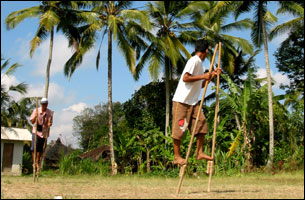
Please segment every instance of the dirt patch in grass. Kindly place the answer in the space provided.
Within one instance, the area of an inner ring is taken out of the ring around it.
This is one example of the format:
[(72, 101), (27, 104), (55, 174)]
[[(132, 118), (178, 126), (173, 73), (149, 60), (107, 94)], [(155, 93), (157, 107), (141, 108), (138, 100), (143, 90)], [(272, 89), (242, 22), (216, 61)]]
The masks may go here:
[(123, 176), (121, 175), (112, 177), (83, 175), (79, 176), (41, 176), (38, 183), (33, 183), (33, 178), (29, 176), (25, 177), (19, 177), (1, 176), (1, 198), (23, 198), (34, 199), (47, 198), (52, 199), (56, 196), (61, 196), (67, 199), (94, 199), (125, 198), (136, 199), (151, 198), (155, 199), (166, 198), (174, 199), (178, 198), (209, 199), (246, 199), (288, 199), (304, 199), (304, 172), (298, 172), (296, 173), (289, 173), (272, 175), (258, 174), (254, 174), (230, 177), (221, 177), (217, 176), (212, 178), (211, 192), (207, 193), (208, 177), (192, 178), (185, 177), (181, 189), (180, 194), (176, 194), (179, 178), (151, 177), (134, 175), (130, 176)]

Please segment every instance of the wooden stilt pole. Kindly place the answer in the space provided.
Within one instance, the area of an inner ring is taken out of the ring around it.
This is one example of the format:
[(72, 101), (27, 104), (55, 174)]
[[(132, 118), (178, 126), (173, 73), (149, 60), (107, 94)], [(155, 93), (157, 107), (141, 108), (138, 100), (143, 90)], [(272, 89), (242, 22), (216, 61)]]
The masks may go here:
[[(190, 152), (192, 145), (195, 133), (195, 132), (197, 125), (200, 113), (204, 100), (207, 88), (208, 82), (206, 81), (200, 105), (197, 115), (196, 119), (192, 133), (191, 138), (188, 149), (186, 157), (186, 165), (183, 165), (180, 170), (180, 178), (177, 189), (176, 193), (178, 194), (180, 191), (180, 189), (184, 175), (187, 164), (188, 159), (190, 154)], [(209, 72), (213, 71), (212, 70), (215, 58), (217, 51), (218, 45), (217, 43), (214, 52), (214, 54), (210, 65)]]
[[(216, 90), (216, 96), (215, 109), (214, 126), (213, 132), (212, 149), (212, 153), (211, 157), (213, 158), (213, 161), (209, 161), (210, 163), (208, 170), (209, 170), (209, 177), (208, 188), (208, 192), (210, 192), (211, 186), (211, 181), (213, 169), (214, 159), (215, 144), (216, 140), (216, 134), (217, 124), (217, 119), (219, 108), (219, 82), (220, 76), (218, 73), (217, 77)], [(220, 68), (221, 56), (221, 42), (219, 42), (219, 47), (218, 64), (218, 68)]]
[(37, 133), (38, 117), (38, 99), (36, 96), (36, 113), (37, 115), (35, 124), (36, 130), (35, 128), (34, 144), (34, 150), (33, 163), (34, 161), (33, 168), (33, 178), (35, 183), (36, 181), (36, 156), (37, 150), (36, 152), (37, 137)]

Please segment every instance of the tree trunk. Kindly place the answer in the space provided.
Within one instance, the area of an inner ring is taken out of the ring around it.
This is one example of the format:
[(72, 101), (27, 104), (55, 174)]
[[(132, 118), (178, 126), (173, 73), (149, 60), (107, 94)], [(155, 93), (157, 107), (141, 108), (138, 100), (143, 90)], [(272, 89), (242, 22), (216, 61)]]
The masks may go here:
[(110, 29), (108, 32), (108, 116), (109, 134), (110, 153), (111, 157), (112, 173), (112, 175), (116, 175), (117, 173), (117, 165), (115, 162), (114, 149), (113, 144), (113, 140), (112, 115), (112, 33)]
[(54, 38), (54, 29), (52, 28), (50, 35), (50, 42), (49, 51), (49, 55), (46, 71), (46, 81), (45, 86), (44, 97), (47, 98), (48, 98), (49, 81), (50, 74), (50, 70), (52, 59), (53, 46)]
[[(274, 134), (273, 115), (273, 111), (272, 92), (271, 77), (269, 61), (268, 49), (267, 36), (267, 35), (264, 23), (263, 23), (262, 27), (264, 40), (264, 48), (265, 60), (267, 77), (268, 93), (268, 97), (269, 117), (269, 141), (269, 157), (267, 165), (267, 168), (271, 168), (273, 164), (274, 152)], [(261, 19), (264, 19), (261, 11)]]
[(252, 145), (251, 147), (251, 141), (249, 137), (245, 123), (243, 121), (242, 126), (242, 127), (244, 135), (244, 142), (243, 149), (246, 160), (246, 172), (249, 173), (251, 168), (252, 168), (252, 162), (251, 149)]
[(151, 172), (150, 171), (150, 153), (149, 149), (146, 150), (147, 152), (146, 151), (147, 155), (147, 173)]
[(169, 60), (165, 55), (165, 79), (166, 95), (166, 114), (165, 131), (165, 136), (168, 136), (167, 128), (169, 125), (169, 119), (170, 115), (169, 110), (170, 110), (169, 105), (169, 98), (170, 94), (169, 85), (170, 78), (169, 67)]
[(236, 124), (238, 128), (239, 132), (241, 129), (240, 122), (238, 117), (236, 113), (234, 111), (235, 121), (236, 119)]
[[(50, 75), (50, 70), (52, 59), (53, 46), (54, 40), (54, 29), (53, 27), (50, 33), (50, 42), (49, 51), (49, 55), (46, 71), (46, 80), (45, 84), (44, 97), (47, 98), (48, 98), (48, 94)], [(44, 158), (42, 158), (41, 163), (41, 169), (43, 168), (44, 164)]]

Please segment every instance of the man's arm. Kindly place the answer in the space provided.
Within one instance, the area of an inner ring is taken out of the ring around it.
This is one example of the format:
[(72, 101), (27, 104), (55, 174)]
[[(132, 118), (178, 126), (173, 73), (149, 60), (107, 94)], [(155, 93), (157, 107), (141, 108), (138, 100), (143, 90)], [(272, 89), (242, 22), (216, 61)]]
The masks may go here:
[(197, 76), (191, 74), (187, 72), (183, 75), (183, 81), (186, 82), (193, 82), (205, 79), (209, 79), (211, 75), (211, 73), (208, 73), (210, 72), (201, 75), (197, 75)]
[(30, 122), (31, 120), (32, 124), (35, 124), (37, 116), (37, 114), (36, 109), (34, 110), (33, 111), (30, 117)]
[(54, 111), (50, 111), (50, 116), (48, 122), (48, 127), (50, 128), (52, 125), (53, 121), (53, 117)]
[(205, 74), (195, 76), (187, 72), (183, 75), (183, 81), (186, 82), (193, 82), (201, 80), (205, 80), (203, 82), (203, 87), (205, 83), (205, 81), (209, 81), (213, 79), (218, 73), (220, 74), (222, 69), (218, 68), (216, 70), (210, 73), (211, 72), (203, 73)]

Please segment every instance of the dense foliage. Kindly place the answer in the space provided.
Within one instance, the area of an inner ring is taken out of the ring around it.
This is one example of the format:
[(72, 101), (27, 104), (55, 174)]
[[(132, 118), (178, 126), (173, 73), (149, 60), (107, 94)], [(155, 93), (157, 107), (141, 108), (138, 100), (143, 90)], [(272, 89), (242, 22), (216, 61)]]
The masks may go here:
[(304, 56), (299, 56), (304, 54), (304, 24), (299, 26), (290, 33), (288, 38), (283, 42), (278, 50), (274, 54), (277, 60), (276, 65), (280, 72), (282, 72), (288, 76), (291, 81), (290, 85), (286, 86), (283, 86), (283, 88), (288, 88), (288, 92), (292, 93), (295, 91), (300, 91), (304, 94)]
[[(173, 164), (174, 155), (172, 139), (163, 135), (162, 129), (164, 125), (164, 116), (165, 102), (162, 98), (164, 82), (156, 82), (144, 86), (137, 91), (132, 98), (123, 104), (116, 102), (113, 109), (115, 129), (114, 136), (115, 153), (118, 159), (119, 171), (123, 173), (142, 173), (146, 172), (162, 174), (171, 176), (178, 175), (177, 169)], [(266, 85), (261, 86), (251, 70), (248, 73), (248, 78), (244, 83), (244, 88), (239, 89), (228, 76), (223, 75), (232, 91), (236, 90), (237, 93), (222, 91), (220, 103), (220, 122), (217, 129), (216, 148), (216, 173), (226, 173), (245, 172), (250, 166), (250, 171), (259, 168), (264, 167), (268, 159), (268, 112), (266, 90)], [(275, 118), (275, 168), (295, 169), (304, 166), (304, 149), (303, 145), (304, 135), (304, 120), (303, 104), (299, 104), (300, 108), (291, 112), (279, 102), (284, 96), (274, 96)], [(107, 143), (107, 105), (101, 105), (91, 109), (85, 109), (82, 114), (75, 118), (75, 131), (80, 133), (81, 144), (84, 150), (88, 149), (88, 138), (93, 137), (95, 141), (90, 143), (93, 148)], [(192, 155), (189, 163), (188, 174), (202, 174), (207, 166), (205, 161), (199, 162)], [(215, 104), (203, 107), (208, 120), (209, 127), (213, 127), (214, 109)], [(213, 129), (209, 129), (204, 148), (206, 153), (210, 154)], [(187, 132), (181, 146), (182, 156), (185, 156), (191, 135)], [(238, 131), (235, 113), (245, 129)], [(245, 132), (250, 142), (250, 146), (246, 146), (245, 139)], [(250, 164), (248, 167), (246, 152), (250, 155)], [(191, 155), (195, 154), (193, 147)], [(78, 124), (80, 118), (82, 123)], [(235, 145), (232, 150), (233, 142)]]

